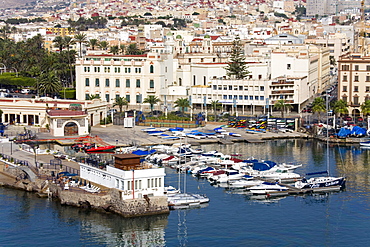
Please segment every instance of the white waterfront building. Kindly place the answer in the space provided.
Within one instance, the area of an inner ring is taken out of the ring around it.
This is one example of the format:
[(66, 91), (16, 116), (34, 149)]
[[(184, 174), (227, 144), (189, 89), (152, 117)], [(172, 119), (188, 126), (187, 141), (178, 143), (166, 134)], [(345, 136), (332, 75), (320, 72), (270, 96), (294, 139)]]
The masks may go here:
[(123, 200), (130, 199), (142, 198), (146, 196), (150, 197), (155, 196), (164, 196), (164, 186), (165, 168), (157, 168), (128, 170), (124, 170), (111, 166), (107, 166), (106, 169), (102, 169), (88, 165), (83, 163), (79, 163), (80, 167), (80, 178), (90, 181), (90, 182), (104, 186), (108, 188), (114, 188), (120, 191)]

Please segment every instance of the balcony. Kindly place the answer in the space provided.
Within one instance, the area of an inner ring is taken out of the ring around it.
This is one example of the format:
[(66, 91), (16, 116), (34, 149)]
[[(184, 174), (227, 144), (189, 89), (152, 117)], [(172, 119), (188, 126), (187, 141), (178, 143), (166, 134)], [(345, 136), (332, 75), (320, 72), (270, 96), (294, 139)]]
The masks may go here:
[(276, 91), (271, 91), (271, 94), (275, 95), (280, 94), (294, 94), (294, 90), (278, 90)]
[(154, 93), (157, 91), (153, 88), (149, 88), (145, 91), (148, 93)]

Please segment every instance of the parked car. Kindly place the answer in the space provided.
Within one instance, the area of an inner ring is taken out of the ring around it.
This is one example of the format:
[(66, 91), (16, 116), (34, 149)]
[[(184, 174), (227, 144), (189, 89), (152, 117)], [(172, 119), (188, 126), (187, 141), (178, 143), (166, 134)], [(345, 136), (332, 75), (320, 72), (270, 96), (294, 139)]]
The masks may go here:
[(343, 119), (345, 121), (352, 121), (352, 118), (349, 116), (344, 116)]

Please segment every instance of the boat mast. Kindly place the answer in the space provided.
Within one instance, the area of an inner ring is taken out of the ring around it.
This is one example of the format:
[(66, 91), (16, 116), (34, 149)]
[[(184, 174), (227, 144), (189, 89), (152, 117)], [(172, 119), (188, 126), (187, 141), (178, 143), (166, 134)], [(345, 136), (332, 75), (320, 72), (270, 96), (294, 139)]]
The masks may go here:
[(328, 98), (328, 91), (326, 91), (326, 113), (327, 127), (326, 136), (327, 152), (327, 168), (326, 166), (327, 172), (327, 176), (329, 176), (329, 120), (328, 113), (329, 109)]

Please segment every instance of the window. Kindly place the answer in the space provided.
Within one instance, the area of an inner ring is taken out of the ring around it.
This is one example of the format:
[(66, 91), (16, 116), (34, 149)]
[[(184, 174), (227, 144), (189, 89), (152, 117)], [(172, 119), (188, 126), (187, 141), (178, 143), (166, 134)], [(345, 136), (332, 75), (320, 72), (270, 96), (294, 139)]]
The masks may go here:
[(233, 99), (237, 99), (237, 95), (235, 95), (234, 94)]
[(150, 65), (150, 73), (154, 73), (154, 66), (152, 65)]
[(232, 99), (232, 95), (230, 95), (229, 94), (228, 99)]
[(116, 84), (115, 82), (116, 86), (115, 84), (116, 87), (120, 87), (120, 80), (118, 79), (116, 79)]
[(366, 71), (370, 71), (370, 65), (367, 65), (366, 67)]
[(345, 71), (349, 71), (349, 65), (342, 65), (342, 70)]
[(287, 64), (287, 69), (290, 70), (291, 68), (291, 64)]
[(354, 86), (354, 92), (358, 92), (358, 86)]
[(249, 100), (253, 100), (253, 96), (249, 96)]
[(96, 78), (95, 85), (97, 87), (99, 87), (100, 84), (99, 79), (100, 78)]
[(85, 81), (85, 86), (88, 87), (90, 86), (89, 78), (86, 78)]
[(105, 84), (106, 87), (109, 87), (109, 83), (110, 85), (109, 79), (106, 79)]
[(130, 102), (130, 95), (126, 95), (126, 99), (129, 104)]
[(260, 91), (264, 91), (264, 86), (260, 86)]
[(99, 73), (100, 71), (100, 67), (94, 67), (94, 72), (95, 72)]
[(355, 71), (358, 71), (359, 69), (359, 65), (355, 65), (354, 68)]
[(85, 94), (85, 100), (89, 100), (90, 96), (89, 94)]
[(241, 95), (239, 95), (239, 100), (243, 100), (243, 96)]
[(357, 82), (359, 81), (359, 76), (357, 75), (355, 76), (354, 77), (354, 81)]
[(229, 90), (232, 90), (232, 86), (230, 84), (228, 87)]
[(348, 81), (348, 79), (347, 75), (343, 75), (343, 81), (346, 82)]
[(217, 90), (217, 85), (213, 85), (213, 90)]
[(366, 76), (366, 82), (370, 82), (370, 76)]
[(115, 73), (120, 73), (120, 67), (115, 67)]
[(227, 99), (227, 95), (223, 95), (223, 99), (227, 100), (225, 99)]
[(370, 87), (368, 86), (366, 86), (366, 92), (370, 92)]
[(131, 73), (131, 68), (125, 68), (125, 73)]
[(131, 181), (127, 181), (127, 190), (131, 190)]
[(261, 80), (262, 79), (262, 75), (258, 75), (258, 79)]
[(355, 105), (359, 105), (359, 97), (358, 96), (354, 96), (353, 99), (354, 106)]
[(130, 86), (130, 79), (126, 79), (126, 87), (129, 88)]
[(110, 67), (104, 67), (104, 72), (106, 73), (110, 73)]
[(140, 88), (140, 79), (137, 79), (136, 82), (136, 87), (139, 88)]
[(248, 100), (248, 96), (244, 96), (244, 100)]
[(260, 100), (263, 101), (264, 100), (264, 96), (260, 96)]
[(258, 100), (260, 98), (257, 96), (255, 96), (255, 100)]
[(347, 92), (347, 86), (343, 86), (343, 90), (341, 91), (346, 92)]
[(227, 90), (227, 86), (225, 86), (224, 85), (223, 90)]
[(149, 85), (150, 83), (149, 87), (151, 88), (154, 88), (154, 80), (150, 80), (150, 81)]
[(109, 94), (107, 94), (106, 93), (105, 98), (108, 103), (110, 98), (109, 95)]
[(243, 86), (239, 86), (239, 90), (242, 91), (243, 90)]
[(138, 104), (142, 103), (141, 100), (141, 94), (137, 95), (136, 96), (136, 103), (140, 103)]
[(84, 67), (84, 72), (90, 72), (90, 67)]
[(191, 63), (191, 58), (190, 59), (189, 57), (188, 62)]
[(343, 96), (342, 99), (344, 102), (347, 102), (347, 96)]
[(135, 68), (135, 73), (141, 73), (141, 68)]

